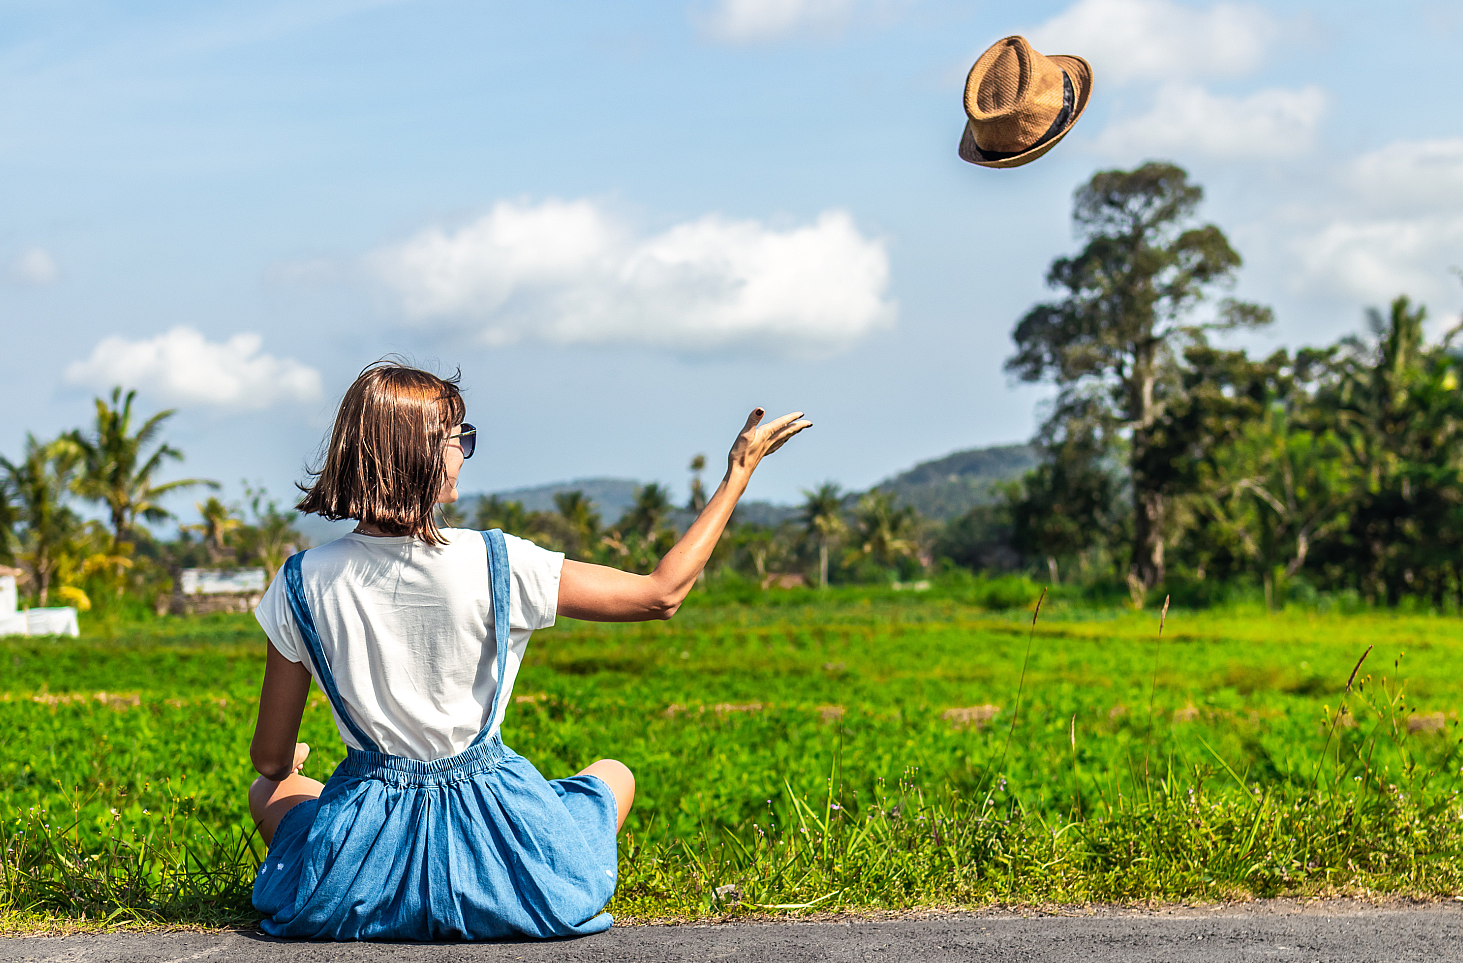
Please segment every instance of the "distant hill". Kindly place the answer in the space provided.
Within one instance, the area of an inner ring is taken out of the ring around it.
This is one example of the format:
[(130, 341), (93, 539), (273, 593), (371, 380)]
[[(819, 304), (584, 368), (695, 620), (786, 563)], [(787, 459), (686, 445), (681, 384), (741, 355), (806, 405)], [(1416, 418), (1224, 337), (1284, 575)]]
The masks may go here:
[[(554, 511), (553, 496), (562, 492), (581, 490), (590, 499), (605, 525), (613, 525), (634, 504), (636, 491), (642, 483), (634, 480), (611, 478), (591, 478), (559, 483), (514, 489), (490, 493), (506, 501), (520, 501), (527, 511)], [(773, 526), (798, 512), (796, 508), (761, 501), (744, 501), (738, 505), (737, 521)], [(671, 513), (670, 523), (683, 532), (695, 518), (690, 512), (678, 508)], [(465, 495), (460, 503), (471, 512), (478, 495)]]
[(935, 460), (924, 462), (875, 486), (880, 490), (893, 492), (901, 504), (913, 506), (924, 517), (946, 521), (958, 517), (976, 505), (995, 502), (999, 484), (1017, 479), (1036, 466), (1037, 456), (1034, 448), (1026, 443), (961, 450)]
[[(605, 523), (613, 524), (634, 504), (636, 491), (643, 483), (628, 479), (597, 477), (489, 493), (505, 501), (520, 501), (527, 511), (551, 511), (555, 510), (554, 495), (575, 490), (582, 491), (591, 501)], [(460, 502), (466, 507), (472, 505), (477, 496), (465, 496)]]
[[(901, 504), (911, 505), (926, 517), (945, 521), (960, 516), (974, 506), (995, 501), (997, 484), (1017, 479), (1036, 465), (1036, 453), (1030, 445), (1018, 444), (963, 450), (919, 464), (874, 486), (894, 493)], [(554, 511), (554, 494), (575, 490), (585, 492), (606, 525), (613, 525), (634, 503), (636, 489), (643, 483), (630, 479), (598, 477), (492, 492), (505, 501), (520, 501), (528, 511)], [(798, 507), (761, 501), (744, 502), (738, 507), (737, 521), (772, 526), (797, 516)], [(670, 520), (682, 530), (693, 520), (690, 513), (678, 509)], [(465, 494), (459, 504), (471, 512), (477, 496)], [(851, 495), (848, 504), (852, 508), (857, 496)]]

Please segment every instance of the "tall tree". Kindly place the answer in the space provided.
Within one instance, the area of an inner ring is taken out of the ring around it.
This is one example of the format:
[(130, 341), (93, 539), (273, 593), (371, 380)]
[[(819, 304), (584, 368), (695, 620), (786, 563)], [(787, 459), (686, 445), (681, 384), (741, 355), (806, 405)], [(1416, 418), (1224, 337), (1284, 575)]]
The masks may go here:
[(115, 544), (127, 540), (138, 516), (155, 523), (173, 516), (158, 503), (163, 496), (176, 491), (201, 485), (216, 489), (220, 487), (217, 482), (204, 479), (182, 479), (155, 485), (153, 479), (165, 460), (182, 461), (182, 451), (162, 442), (149, 452), (167, 420), (176, 413), (174, 409), (163, 410), (148, 418), (133, 432), (135, 389), (123, 395), (121, 386), (112, 389), (110, 404), (100, 398), (95, 399), (96, 417), (91, 433), (75, 432), (71, 435), (83, 454), (84, 465), (76, 483), (78, 495), (107, 505)]
[(44, 443), (28, 433), (23, 458), (14, 463), (0, 457), (0, 470), (5, 471), (15, 502), (20, 529), (19, 558), (30, 570), (40, 606), (46, 606), (53, 577), (62, 563), (66, 547), (81, 529), (80, 519), (66, 503), (82, 459), (82, 452), (71, 437), (66, 436)]
[(804, 500), (801, 510), (801, 517), (806, 533), (817, 541), (819, 554), (819, 583), (821, 589), (828, 586), (830, 548), (848, 531), (843, 512), (843, 494), (839, 485), (829, 480), (813, 490), (803, 490)]
[(1077, 255), (1055, 259), (1046, 277), (1049, 285), (1063, 292), (1062, 299), (1033, 306), (1012, 333), (1017, 349), (1006, 367), (1026, 381), (1053, 381), (1060, 390), (1052, 418), (1065, 419), (1078, 407), (1126, 436), (1133, 505), (1131, 568), (1134, 581), (1150, 587), (1164, 579), (1164, 467), (1151, 457), (1153, 431), (1166, 406), (1180, 391), (1181, 348), (1204, 340), (1206, 330), (1269, 324), (1270, 310), (1231, 299), (1224, 300), (1210, 321), (1191, 321), (1194, 310), (1218, 286), (1231, 283), (1242, 261), (1217, 225), (1192, 225), (1203, 191), (1173, 164), (1152, 162), (1132, 171), (1101, 171), (1075, 193), (1073, 219), (1085, 245)]

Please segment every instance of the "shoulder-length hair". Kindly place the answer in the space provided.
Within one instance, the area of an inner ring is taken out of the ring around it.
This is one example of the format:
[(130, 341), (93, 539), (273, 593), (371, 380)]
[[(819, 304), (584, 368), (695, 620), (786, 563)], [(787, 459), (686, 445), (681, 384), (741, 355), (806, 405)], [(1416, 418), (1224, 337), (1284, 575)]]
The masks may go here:
[(434, 520), (434, 508), (446, 478), (444, 450), (449, 431), (465, 419), (465, 405), (457, 385), (461, 372), (445, 379), (422, 370), (383, 360), (365, 368), (346, 393), (338, 411), (321, 468), (310, 471), (314, 482), (298, 486), (305, 494), (296, 507), (303, 513), (319, 515), (331, 520), (358, 519), (392, 535), (411, 535), (433, 545), (446, 544)]

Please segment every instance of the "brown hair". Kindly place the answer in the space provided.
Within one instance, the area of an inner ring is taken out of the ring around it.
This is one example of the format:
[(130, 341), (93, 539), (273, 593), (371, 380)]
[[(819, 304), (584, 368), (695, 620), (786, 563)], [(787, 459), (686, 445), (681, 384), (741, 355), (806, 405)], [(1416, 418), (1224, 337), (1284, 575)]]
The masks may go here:
[(315, 478), (309, 486), (298, 485), (305, 494), (296, 510), (334, 520), (352, 518), (369, 523), (392, 535), (411, 535), (434, 545), (445, 544), (434, 519), (434, 506), (446, 478), (443, 448), (450, 430), (465, 419), (465, 404), (457, 387), (460, 371), (447, 379), (391, 361), (380, 361), (365, 368), (342, 398), (321, 468), (309, 472)]

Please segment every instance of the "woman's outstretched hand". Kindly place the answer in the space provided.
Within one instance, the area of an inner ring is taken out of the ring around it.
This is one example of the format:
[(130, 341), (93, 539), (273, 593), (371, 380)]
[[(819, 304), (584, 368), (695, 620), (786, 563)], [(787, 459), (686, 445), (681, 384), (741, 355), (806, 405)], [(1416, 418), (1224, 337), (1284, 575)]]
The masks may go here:
[(740, 473), (751, 474), (763, 458), (781, 448), (787, 441), (813, 424), (803, 418), (803, 412), (793, 412), (762, 425), (765, 409), (758, 407), (751, 412), (744, 427), (731, 448), (728, 458), (728, 471), (733, 474)]
[(754, 408), (729, 452), (727, 473), (691, 526), (650, 575), (640, 575), (572, 560), (564, 560), (559, 583), (558, 615), (598, 621), (636, 621), (671, 618), (689, 592), (717, 544), (758, 463), (811, 424), (800, 411), (787, 414), (764, 425), (765, 409)]

